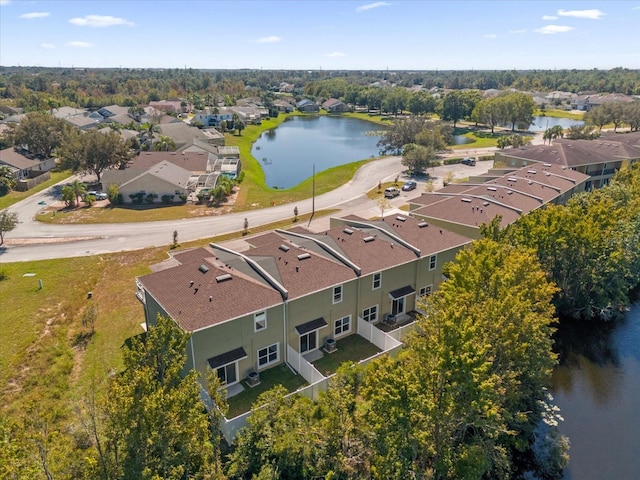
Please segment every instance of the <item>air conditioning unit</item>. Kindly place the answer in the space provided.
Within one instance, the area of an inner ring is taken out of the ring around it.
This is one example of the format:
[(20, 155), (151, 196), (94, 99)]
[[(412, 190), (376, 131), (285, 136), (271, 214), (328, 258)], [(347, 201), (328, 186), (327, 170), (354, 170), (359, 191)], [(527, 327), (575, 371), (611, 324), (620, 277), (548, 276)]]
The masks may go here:
[(337, 345), (336, 340), (332, 338), (329, 338), (325, 340), (324, 349), (326, 352), (330, 353), (336, 350), (337, 349)]
[(392, 325), (396, 324), (397, 320), (396, 315), (392, 314), (386, 314), (384, 318), (384, 323), (386, 323), (390, 325)]
[(252, 371), (247, 376), (246, 381), (248, 386), (253, 387), (259, 384), (260, 382), (260, 377), (258, 372)]

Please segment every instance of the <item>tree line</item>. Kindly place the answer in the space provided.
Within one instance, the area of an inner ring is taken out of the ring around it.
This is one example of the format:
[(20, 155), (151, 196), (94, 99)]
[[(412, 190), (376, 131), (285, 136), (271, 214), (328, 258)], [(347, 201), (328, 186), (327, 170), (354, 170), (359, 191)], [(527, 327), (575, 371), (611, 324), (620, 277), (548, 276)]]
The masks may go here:
[[(203, 100), (208, 95), (229, 103), (245, 96), (277, 91), (282, 81), (296, 86), (293, 93), (298, 99), (305, 95), (352, 99), (377, 82), (383, 85), (395, 85), (408, 88), (419, 85), (427, 89), (467, 89), (484, 90), (493, 89), (549, 92), (556, 90), (573, 92), (640, 94), (640, 77), (637, 70), (620, 68), (608, 70), (542, 70), (520, 71), (513, 70), (497, 71), (396, 71), (362, 70), (358, 71), (256, 70), (139, 69), (81, 69), (26, 67), (1, 67), (0, 72), (0, 96), (11, 105), (24, 108), (28, 111), (40, 111), (64, 105), (94, 109), (111, 104), (134, 106), (156, 100), (184, 98), (188, 95), (196, 95)], [(374, 97), (372, 104), (379, 103)]]

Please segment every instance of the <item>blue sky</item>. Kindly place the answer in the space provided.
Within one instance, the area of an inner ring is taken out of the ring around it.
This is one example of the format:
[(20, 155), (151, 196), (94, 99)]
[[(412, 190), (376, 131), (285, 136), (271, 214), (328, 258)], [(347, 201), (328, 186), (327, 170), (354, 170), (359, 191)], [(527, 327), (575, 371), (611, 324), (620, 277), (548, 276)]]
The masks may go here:
[(0, 0), (0, 64), (4, 66), (23, 65), (57, 67), (198, 68), (329, 69), (407, 69), (411, 70), (484, 69), (607, 69), (615, 67), (640, 69), (640, 0), (634, 1), (437, 1), (328, 1), (297, 0), (283, 1), (162, 0), (60, 1)]

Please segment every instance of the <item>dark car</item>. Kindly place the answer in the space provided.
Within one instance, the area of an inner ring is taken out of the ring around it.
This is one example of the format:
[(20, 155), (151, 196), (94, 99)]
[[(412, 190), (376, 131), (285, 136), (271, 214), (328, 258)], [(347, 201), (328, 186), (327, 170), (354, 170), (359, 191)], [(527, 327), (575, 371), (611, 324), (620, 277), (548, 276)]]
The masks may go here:
[(402, 186), (402, 190), (405, 191), (409, 191), (413, 190), (417, 188), (417, 183), (414, 181), (408, 181)]
[(469, 157), (462, 159), (461, 163), (470, 166), (475, 166), (476, 164), (476, 163), (475, 159)]

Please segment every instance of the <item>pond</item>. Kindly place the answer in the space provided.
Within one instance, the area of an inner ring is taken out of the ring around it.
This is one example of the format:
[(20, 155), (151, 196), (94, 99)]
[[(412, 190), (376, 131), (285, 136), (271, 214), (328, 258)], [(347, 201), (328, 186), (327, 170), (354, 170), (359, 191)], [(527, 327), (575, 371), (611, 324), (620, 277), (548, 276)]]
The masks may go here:
[(585, 122), (578, 120), (567, 118), (562, 118), (542, 116), (536, 116), (533, 120), (528, 129), (529, 131), (536, 132), (543, 132), (549, 128), (551, 128), (555, 126), (559, 126), (565, 129), (575, 125), (581, 125)]
[(312, 176), (314, 163), (316, 173), (332, 167), (378, 156), (379, 152), (377, 145), (380, 136), (374, 134), (384, 128), (376, 124), (358, 119), (339, 116), (319, 116), (294, 116), (287, 119), (275, 129), (264, 132), (253, 145), (252, 154), (262, 166), (268, 187), (290, 188)]
[(583, 322), (561, 328), (558, 333), (558, 343), (561, 353), (561, 360), (552, 377), (552, 388), (556, 404), (565, 420), (559, 424), (560, 432), (570, 438), (570, 463), (564, 478), (568, 480), (598, 480), (603, 479), (634, 480), (639, 478), (640, 466), (640, 303), (636, 303), (621, 321), (604, 325), (592, 322)]

